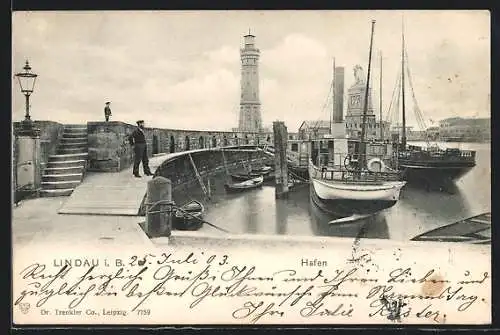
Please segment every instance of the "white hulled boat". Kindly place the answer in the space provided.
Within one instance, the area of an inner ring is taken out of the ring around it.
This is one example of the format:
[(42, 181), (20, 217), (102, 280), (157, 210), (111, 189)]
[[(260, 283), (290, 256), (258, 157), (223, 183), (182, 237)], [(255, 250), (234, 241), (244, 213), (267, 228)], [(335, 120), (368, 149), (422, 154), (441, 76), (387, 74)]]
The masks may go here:
[(389, 168), (393, 156), (388, 143), (385, 147), (379, 143), (365, 141), (366, 116), (368, 104), (368, 100), (374, 21), (372, 21), (372, 33), (370, 45), (370, 53), (364, 101), (362, 129), (360, 141), (355, 144), (354, 154), (349, 154), (348, 145), (348, 140), (345, 138), (314, 140), (312, 144), (312, 157), (309, 161), (309, 175), (311, 187), (311, 198), (317, 203), (342, 216), (349, 216), (355, 214), (372, 214), (391, 207), (399, 200), (401, 190), (407, 182), (401, 180), (401, 175), (399, 171)]

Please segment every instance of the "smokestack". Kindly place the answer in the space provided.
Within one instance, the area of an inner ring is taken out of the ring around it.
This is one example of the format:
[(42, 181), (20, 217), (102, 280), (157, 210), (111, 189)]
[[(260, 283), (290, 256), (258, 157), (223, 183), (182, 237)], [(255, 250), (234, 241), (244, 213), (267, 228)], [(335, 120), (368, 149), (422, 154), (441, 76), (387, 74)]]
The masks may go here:
[(335, 95), (335, 106), (333, 118), (333, 123), (339, 123), (343, 122), (343, 116), (344, 94), (344, 67), (335, 67), (334, 89)]

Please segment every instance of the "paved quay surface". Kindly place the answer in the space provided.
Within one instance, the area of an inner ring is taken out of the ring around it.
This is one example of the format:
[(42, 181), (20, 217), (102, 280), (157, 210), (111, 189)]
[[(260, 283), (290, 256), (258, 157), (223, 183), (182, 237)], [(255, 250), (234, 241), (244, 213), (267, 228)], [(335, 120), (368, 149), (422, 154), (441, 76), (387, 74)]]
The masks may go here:
[[(142, 178), (135, 178), (132, 174), (132, 166), (119, 172), (88, 172), (83, 181), (73, 192), (59, 210), (59, 214), (76, 214), (113, 215), (136, 216), (147, 189), (147, 182), (152, 178), (143, 175)], [(154, 172), (161, 163), (173, 155), (165, 154), (152, 157), (149, 162), (151, 171)], [(142, 173), (142, 164), (140, 169)]]
[(137, 223), (144, 218), (128, 216), (65, 215), (57, 214), (58, 209), (69, 197), (55, 197), (53, 198), (39, 198), (22, 201), (18, 207), (13, 207), (12, 216), (12, 240), (14, 249), (41, 245), (56, 246), (63, 251), (65, 247), (94, 246), (98, 248), (102, 247), (131, 246), (150, 246), (151, 242)]

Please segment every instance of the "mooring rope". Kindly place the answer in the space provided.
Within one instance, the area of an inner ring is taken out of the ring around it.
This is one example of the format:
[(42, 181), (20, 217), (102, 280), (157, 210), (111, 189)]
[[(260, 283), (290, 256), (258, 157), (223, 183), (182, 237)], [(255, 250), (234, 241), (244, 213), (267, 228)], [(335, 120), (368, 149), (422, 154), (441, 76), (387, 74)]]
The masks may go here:
[[(201, 219), (184, 210), (178, 206), (176, 206), (174, 202), (169, 200), (161, 200), (156, 202), (151, 204), (151, 203), (145, 203), (145, 205), (151, 205), (151, 207), (146, 211), (146, 215), (151, 214), (167, 213), (171, 213), (178, 210), (189, 216), (198, 220), (203, 223), (205, 223), (210, 226), (218, 230), (222, 231), (226, 233), (230, 233), (229, 231), (217, 226), (217, 225), (211, 223)], [(167, 210), (162, 210), (152, 211), (149, 209), (161, 204), (169, 205), (169, 209)]]

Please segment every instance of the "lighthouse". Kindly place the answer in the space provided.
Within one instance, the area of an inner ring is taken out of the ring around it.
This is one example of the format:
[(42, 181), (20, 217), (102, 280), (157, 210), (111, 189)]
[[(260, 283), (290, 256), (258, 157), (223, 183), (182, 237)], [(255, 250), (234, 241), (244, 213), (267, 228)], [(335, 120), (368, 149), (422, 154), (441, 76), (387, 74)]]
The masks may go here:
[(260, 50), (255, 47), (255, 36), (250, 33), (250, 32), (244, 36), (244, 46), (240, 49), (241, 67), (241, 96), (240, 103), (239, 126), (240, 131), (258, 132), (262, 130), (262, 124), (259, 94), (259, 70), (258, 66), (260, 54)]

